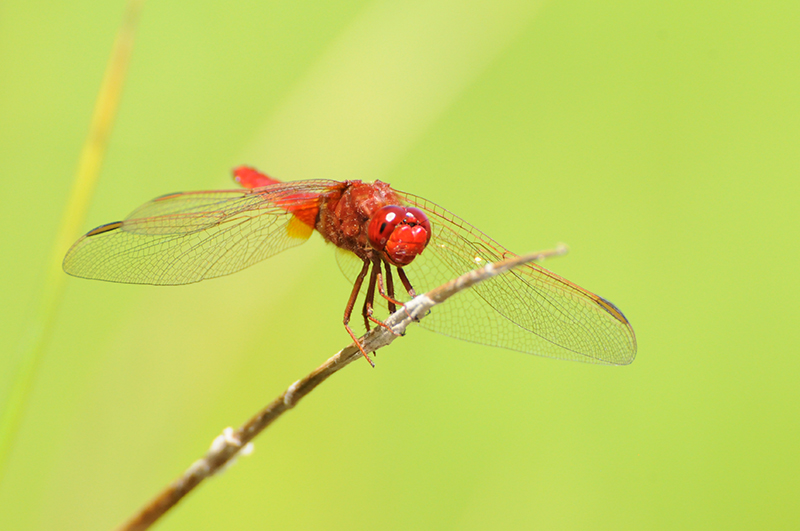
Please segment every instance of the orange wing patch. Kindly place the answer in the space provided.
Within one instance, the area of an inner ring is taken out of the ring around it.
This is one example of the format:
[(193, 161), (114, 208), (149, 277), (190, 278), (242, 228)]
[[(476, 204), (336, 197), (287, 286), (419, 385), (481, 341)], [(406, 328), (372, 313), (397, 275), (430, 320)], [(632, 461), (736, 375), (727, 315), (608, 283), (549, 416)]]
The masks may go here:
[(287, 227), (287, 234), (290, 238), (301, 239), (308, 239), (313, 231), (313, 225), (310, 225), (305, 221), (296, 215), (293, 215)]

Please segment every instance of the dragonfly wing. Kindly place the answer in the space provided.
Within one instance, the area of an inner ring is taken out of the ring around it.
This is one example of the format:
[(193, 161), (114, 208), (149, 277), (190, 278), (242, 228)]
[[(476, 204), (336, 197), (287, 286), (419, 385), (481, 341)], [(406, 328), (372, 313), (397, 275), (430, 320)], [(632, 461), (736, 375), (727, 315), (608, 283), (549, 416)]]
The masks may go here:
[(233, 273), (307, 240), (313, 230), (312, 223), (300, 221), (313, 219), (322, 194), (336, 185), (336, 181), (305, 181), (294, 183), (286, 183), (250, 190), (177, 193), (160, 197), (138, 208), (126, 220), (101, 226), (81, 237), (68, 252), (63, 263), (64, 271), (75, 276), (115, 282), (164, 285), (186, 284)]
[[(457, 295), (445, 304), (432, 310), (431, 314), (420, 322), (422, 326), (438, 332), (465, 340), (549, 357), (604, 364), (623, 365), (633, 361), (636, 351), (636, 340), (629, 322), (613, 304), (598, 296), (535, 264), (519, 267), (507, 274), (495, 277)], [(429, 217), (433, 232), (429, 245), (405, 270), (417, 293), (425, 292), (470, 270), (514, 255), (509, 251), (474, 227), (446, 210), (422, 198), (401, 192), (397, 192), (408, 204), (422, 209)]]

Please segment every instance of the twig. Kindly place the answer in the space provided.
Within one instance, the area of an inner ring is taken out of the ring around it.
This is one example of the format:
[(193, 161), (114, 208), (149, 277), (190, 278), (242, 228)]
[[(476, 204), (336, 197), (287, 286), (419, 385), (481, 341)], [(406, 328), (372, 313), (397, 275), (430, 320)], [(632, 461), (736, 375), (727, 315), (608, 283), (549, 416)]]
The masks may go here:
[[(282, 414), (296, 405), (299, 401), (327, 378), (353, 361), (362, 357), (358, 348), (352, 344), (333, 356), (303, 379), (296, 381), (266, 407), (237, 430), (227, 428), (215, 439), (206, 455), (194, 463), (178, 478), (122, 526), (117, 531), (139, 531), (147, 529), (202, 481), (221, 469), (240, 453), (247, 452), (249, 442)], [(566, 253), (565, 246), (554, 250), (513, 257), (469, 272), (425, 294), (417, 296), (385, 320), (391, 331), (383, 327), (377, 327), (359, 339), (364, 349), (369, 353), (388, 345), (403, 333), (411, 322), (419, 321), (434, 307), (455, 294), (480, 282), (504, 273), (517, 266), (549, 256)]]

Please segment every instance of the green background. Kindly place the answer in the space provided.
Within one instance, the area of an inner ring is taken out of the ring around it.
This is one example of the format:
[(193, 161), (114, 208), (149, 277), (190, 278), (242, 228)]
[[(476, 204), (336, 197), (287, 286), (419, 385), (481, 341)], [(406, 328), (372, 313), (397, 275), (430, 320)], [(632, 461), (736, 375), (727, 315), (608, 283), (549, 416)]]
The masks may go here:
[[(329, 380), (256, 440), (254, 453), (202, 486), (160, 523), (159, 529), (797, 529), (800, 525), (798, 300), (800, 125), (800, 5), (796, 2), (647, 2), (629, 1), (475, 2), (456, 1), (364, 2), (152, 1), (145, 6), (118, 118), (84, 230), (119, 219), (148, 199), (173, 191), (230, 188), (229, 168), (248, 162), (285, 181), (315, 178), (382, 180), (443, 205), (519, 253), (569, 243), (572, 252), (545, 265), (619, 305), (636, 329), (640, 352), (631, 367), (606, 367), (556, 361), (452, 340), (417, 328), (377, 355), (377, 369), (358, 362)], [(230, 277), (183, 287), (130, 286), (70, 279), (0, 493), (0, 526), (4, 529), (112, 529), (186, 468), (225, 426), (236, 426), (348, 342), (340, 321), (349, 286), (336, 267), (333, 250), (315, 235), (309, 243)], [(46, 268), (107, 60), (125, 7), (121, 2), (11, 0), (0, 5), (0, 171), (2, 178), (0, 407), (20, 361), (18, 349), (39, 305)]]

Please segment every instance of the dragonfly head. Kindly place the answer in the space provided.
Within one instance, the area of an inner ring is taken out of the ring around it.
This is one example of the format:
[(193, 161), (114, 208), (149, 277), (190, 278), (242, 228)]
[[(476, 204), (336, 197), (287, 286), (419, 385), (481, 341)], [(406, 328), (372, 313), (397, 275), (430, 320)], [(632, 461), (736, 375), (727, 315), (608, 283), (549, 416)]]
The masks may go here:
[(423, 211), (417, 208), (392, 205), (385, 206), (378, 210), (371, 220), (368, 229), (368, 237), (370, 245), (376, 250), (391, 264), (400, 267), (410, 264), (416, 256), (422, 253), (431, 238), (431, 225)]

